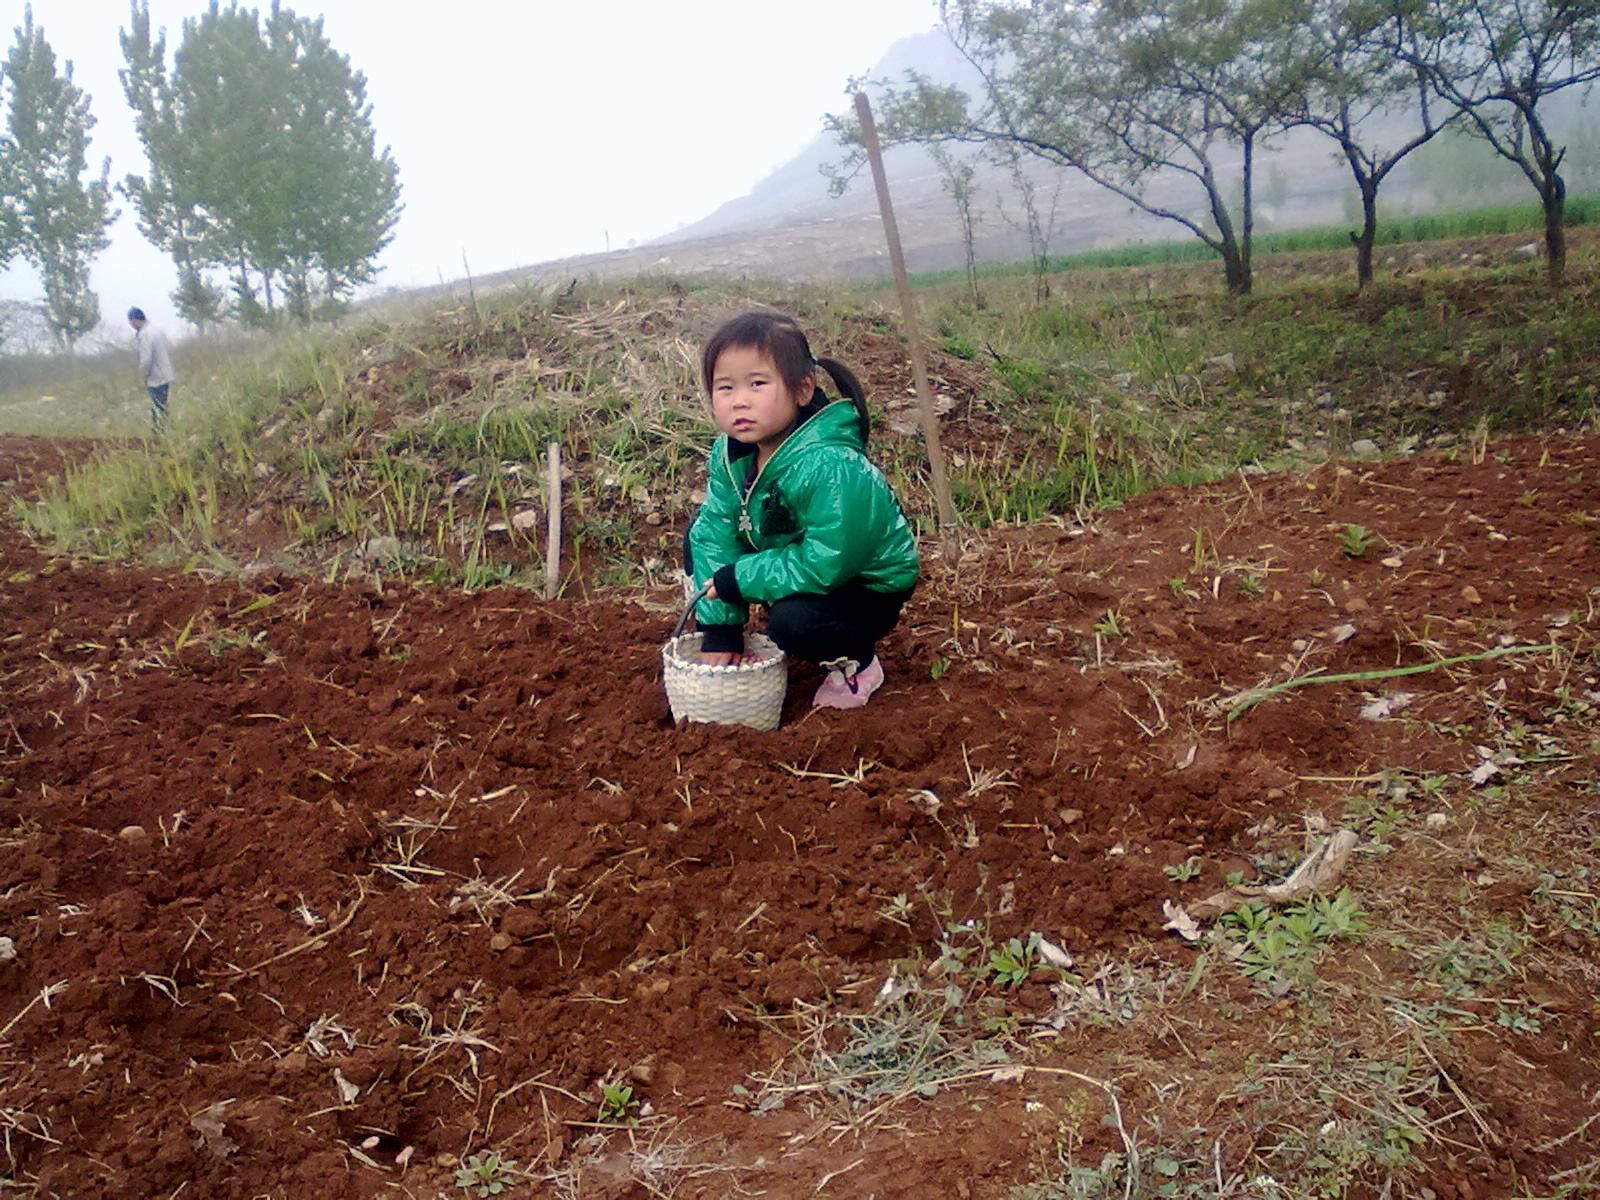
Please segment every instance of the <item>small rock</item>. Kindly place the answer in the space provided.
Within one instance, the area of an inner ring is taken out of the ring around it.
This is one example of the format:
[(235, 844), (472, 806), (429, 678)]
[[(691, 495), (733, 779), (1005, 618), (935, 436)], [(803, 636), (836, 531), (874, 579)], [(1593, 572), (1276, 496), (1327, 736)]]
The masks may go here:
[(535, 510), (527, 509), (514, 513), (509, 524), (519, 532), (526, 532), (536, 527), (540, 516)]
[(402, 544), (400, 538), (390, 535), (382, 535), (368, 539), (356, 548), (357, 557), (368, 560), (391, 559), (399, 557), (402, 551)]
[(148, 836), (147, 832), (143, 826), (136, 824), (130, 824), (119, 830), (118, 835), (119, 840), (130, 844), (144, 841)]
[(1358, 459), (1370, 460), (1380, 457), (1381, 449), (1377, 443), (1370, 439), (1362, 438), (1351, 443), (1351, 454)]
[(0, 937), (0, 964), (16, 960), (17, 956), (14, 940), (9, 937)]
[(654, 1065), (652, 1060), (647, 1059), (634, 1064), (629, 1070), (630, 1077), (637, 1082), (647, 1086), (653, 1081), (655, 1073)]
[(1233, 374), (1237, 369), (1235, 356), (1230, 352), (1229, 352), (1204, 360), (1203, 366), (1208, 370), (1220, 373)]
[(1084, 814), (1080, 809), (1074, 808), (1063, 808), (1058, 814), (1061, 821), (1064, 826), (1070, 826), (1083, 819)]
[(645, 517), (645, 524), (652, 527), (657, 527), (663, 524), (665, 520), (664, 514), (659, 511), (651, 511)]
[(1470, 605), (1477, 605), (1482, 603), (1482, 598), (1476, 588), (1469, 584), (1461, 588), (1461, 597), (1464, 602)]
[(502, 932), (493, 935), (490, 942), (491, 950), (497, 953), (502, 953), (510, 948), (514, 943), (513, 938)]
[(1439, 830), (1445, 828), (1449, 823), (1450, 819), (1449, 815), (1443, 812), (1432, 812), (1425, 817), (1425, 827), (1430, 830)]
[(1350, 598), (1345, 604), (1345, 612), (1354, 614), (1370, 610), (1370, 603), (1363, 597), (1358, 595)]
[(1531, 242), (1520, 246), (1514, 250), (1514, 256), (1520, 259), (1529, 260), (1535, 259), (1539, 256), (1540, 250), (1537, 243)]

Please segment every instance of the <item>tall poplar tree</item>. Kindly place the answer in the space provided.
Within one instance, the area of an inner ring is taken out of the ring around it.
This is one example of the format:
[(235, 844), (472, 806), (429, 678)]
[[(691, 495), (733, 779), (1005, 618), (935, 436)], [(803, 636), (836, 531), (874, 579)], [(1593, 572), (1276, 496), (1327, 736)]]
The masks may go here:
[(217, 298), (203, 272), (212, 268), (229, 274), (238, 312), (245, 321), (269, 319), (282, 309), (303, 323), (371, 278), (400, 214), (398, 171), (387, 150), (378, 151), (363, 76), (327, 41), (321, 20), (306, 19), (275, 3), (264, 20), (258, 11), (214, 2), (203, 15), (185, 22), (181, 44), (168, 70), (164, 34), (153, 36), (145, 0), (133, 0), (130, 26), (121, 35), (126, 67), (121, 76), (150, 165), (147, 175), (130, 175), (122, 185), (139, 210), (142, 231), (175, 259), (180, 275), (178, 307), (209, 307)]
[(58, 74), (55, 55), (27, 6), (3, 68), (9, 91), (5, 177), (17, 249), (42, 275), (49, 325), (63, 348), (68, 350), (100, 320), (98, 299), (89, 286), (89, 264), (108, 244), (106, 230), (116, 215), (110, 204), (109, 159), (103, 162), (99, 178), (86, 180), (89, 131), (94, 124), (87, 95), (73, 83), (71, 62)]

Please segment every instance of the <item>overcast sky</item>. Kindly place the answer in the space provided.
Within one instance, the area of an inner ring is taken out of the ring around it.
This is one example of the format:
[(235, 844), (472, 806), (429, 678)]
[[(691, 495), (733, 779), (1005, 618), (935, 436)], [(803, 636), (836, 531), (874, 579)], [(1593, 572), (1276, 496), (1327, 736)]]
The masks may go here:
[[(819, 132), (821, 114), (846, 108), (845, 81), (868, 70), (896, 39), (931, 28), (937, 16), (933, 0), (677, 0), (464, 0), (426, 5), (394, 0), (325, 0), (285, 5), (301, 15), (323, 15), (328, 39), (366, 76), (380, 145), (388, 144), (398, 165), (405, 208), (376, 286), (411, 286), (461, 276), (463, 253), (477, 274), (605, 248), (666, 234), (742, 194)], [(109, 154), (114, 180), (146, 168), (117, 76), (121, 61), (117, 32), (129, 22), (126, 0), (32, 0), (33, 15), (59, 59), (71, 59), (76, 83), (89, 93), (96, 122), (89, 154), (94, 165)], [(105, 317), (118, 317), (132, 303), (170, 315), (171, 263), (140, 236), (126, 201), (109, 249), (95, 263), (92, 279)], [(182, 21), (205, 10), (205, 0), (150, 0), (152, 23), (167, 29), (169, 59), (181, 40)], [(14, 266), (0, 277), (0, 298), (35, 299), (42, 293), (31, 270)], [(1, 35), (9, 48), (24, 7), (17, 0), (0, 0)]]

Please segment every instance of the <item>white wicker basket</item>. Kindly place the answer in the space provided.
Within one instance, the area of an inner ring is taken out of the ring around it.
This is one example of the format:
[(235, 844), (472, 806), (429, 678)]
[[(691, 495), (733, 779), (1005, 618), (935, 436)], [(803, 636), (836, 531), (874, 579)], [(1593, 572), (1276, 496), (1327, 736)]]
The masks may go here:
[(767, 636), (754, 632), (745, 634), (745, 652), (755, 656), (756, 662), (727, 666), (706, 665), (699, 661), (702, 634), (681, 632), (703, 592), (693, 598), (662, 651), (665, 685), (674, 720), (741, 725), (760, 730), (777, 729), (787, 686), (787, 668), (784, 653)]

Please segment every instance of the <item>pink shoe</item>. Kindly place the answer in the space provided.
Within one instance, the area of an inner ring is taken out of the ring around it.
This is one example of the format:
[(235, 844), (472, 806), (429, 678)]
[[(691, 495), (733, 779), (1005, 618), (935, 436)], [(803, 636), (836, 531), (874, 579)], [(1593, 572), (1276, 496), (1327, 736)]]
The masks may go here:
[(865, 706), (872, 695), (884, 683), (885, 674), (879, 660), (875, 657), (863, 668), (857, 669), (856, 661), (849, 659), (841, 659), (822, 664), (828, 671), (813, 700), (813, 706), (838, 709), (857, 709)]

